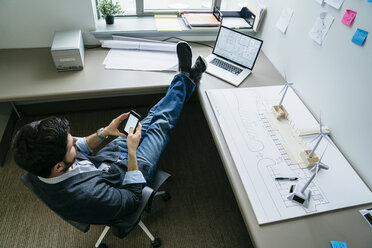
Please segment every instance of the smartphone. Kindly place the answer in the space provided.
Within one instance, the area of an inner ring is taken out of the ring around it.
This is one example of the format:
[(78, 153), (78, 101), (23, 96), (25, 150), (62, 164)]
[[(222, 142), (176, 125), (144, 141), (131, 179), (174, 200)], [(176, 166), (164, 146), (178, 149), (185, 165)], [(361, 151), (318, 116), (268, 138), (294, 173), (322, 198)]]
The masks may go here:
[(141, 116), (137, 113), (135, 111), (131, 110), (130, 113), (129, 118), (128, 116), (127, 122), (124, 128), (124, 134), (127, 135), (129, 134), (129, 130), (131, 126), (134, 130), (133, 132), (135, 133), (136, 131), (136, 129), (141, 118)]

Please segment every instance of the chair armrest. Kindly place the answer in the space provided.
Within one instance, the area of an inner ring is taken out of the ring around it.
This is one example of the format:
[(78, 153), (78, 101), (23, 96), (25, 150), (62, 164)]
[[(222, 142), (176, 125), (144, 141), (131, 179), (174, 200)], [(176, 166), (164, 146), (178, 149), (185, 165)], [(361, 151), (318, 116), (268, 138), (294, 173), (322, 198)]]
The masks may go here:
[(149, 201), (145, 210), (146, 212), (150, 213), (151, 211), (152, 204), (153, 200), (155, 194), (159, 189), (171, 176), (169, 173), (159, 170), (158, 170), (155, 175), (153, 179), (149, 185), (153, 190), (152, 196), (151, 197)]
[(113, 226), (113, 234), (118, 237), (120, 238), (124, 238), (138, 223), (145, 208), (154, 190), (147, 186), (145, 186), (142, 191), (142, 199), (139, 206), (135, 212), (125, 217), (122, 222)]
[(154, 192), (152, 193), (156, 193), (159, 189), (164, 183), (167, 180), (172, 176), (168, 173), (160, 170), (158, 170), (154, 177), (152, 181), (149, 185), (153, 190)]

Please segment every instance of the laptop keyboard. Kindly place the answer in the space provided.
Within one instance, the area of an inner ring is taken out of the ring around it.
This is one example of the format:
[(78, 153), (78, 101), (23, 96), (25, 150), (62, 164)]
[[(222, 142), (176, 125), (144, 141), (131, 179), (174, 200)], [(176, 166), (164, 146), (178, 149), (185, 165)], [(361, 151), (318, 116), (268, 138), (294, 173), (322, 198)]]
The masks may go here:
[(235, 75), (239, 75), (243, 70), (231, 64), (216, 58), (214, 58), (210, 63), (228, 71), (235, 74)]

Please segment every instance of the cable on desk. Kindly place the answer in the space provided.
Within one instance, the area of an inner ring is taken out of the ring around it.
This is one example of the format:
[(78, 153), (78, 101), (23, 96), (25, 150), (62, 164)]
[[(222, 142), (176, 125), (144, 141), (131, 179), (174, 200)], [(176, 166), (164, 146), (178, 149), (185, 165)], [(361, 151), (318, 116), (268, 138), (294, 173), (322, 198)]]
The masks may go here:
[[(206, 46), (213, 49), (213, 47), (207, 44), (202, 43), (193, 41), (189, 41), (176, 37), (169, 37), (161, 41), (166, 41), (172, 39), (176, 39), (182, 41), (184, 41), (190, 43), (198, 44), (204, 46)], [(92, 49), (101, 47), (101, 45), (84, 45), (85, 49)]]
[(87, 49), (92, 49), (97, 48), (102, 46), (100, 45), (85, 45), (84, 48)]
[(193, 41), (189, 41), (176, 37), (169, 37), (161, 41), (166, 41), (172, 39), (176, 39), (181, 41), (185, 41), (185, 42), (198, 44), (204, 46), (206, 46), (213, 49), (213, 47), (209, 45), (202, 43)]

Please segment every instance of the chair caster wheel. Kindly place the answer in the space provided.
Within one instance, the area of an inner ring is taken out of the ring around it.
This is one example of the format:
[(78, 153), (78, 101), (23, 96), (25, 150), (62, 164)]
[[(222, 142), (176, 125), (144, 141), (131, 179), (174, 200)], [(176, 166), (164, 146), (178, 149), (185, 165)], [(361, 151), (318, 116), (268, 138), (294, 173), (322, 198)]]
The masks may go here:
[(167, 192), (164, 192), (166, 193), (162, 195), (162, 199), (165, 201), (167, 201), (171, 199), (171, 195)]
[(161, 245), (161, 240), (159, 238), (155, 238), (153, 242), (152, 240), (152, 247), (155, 248), (162, 246)]
[(105, 244), (103, 243), (99, 245), (98, 248), (107, 248), (109, 247)]

